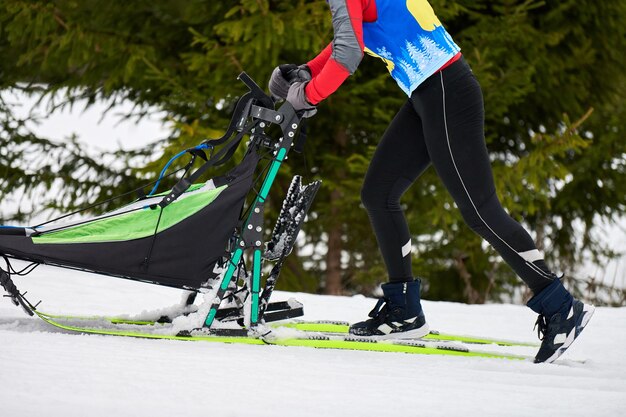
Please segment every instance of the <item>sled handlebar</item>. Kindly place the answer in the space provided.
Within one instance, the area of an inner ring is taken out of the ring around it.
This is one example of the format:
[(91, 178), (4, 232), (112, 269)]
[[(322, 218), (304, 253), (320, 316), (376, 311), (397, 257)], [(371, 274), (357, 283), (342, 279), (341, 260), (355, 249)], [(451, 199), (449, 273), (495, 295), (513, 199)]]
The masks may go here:
[[(275, 107), (275, 103), (274, 99), (267, 95), (247, 73), (243, 72), (237, 78), (244, 83), (249, 89), (251, 95), (250, 99), (256, 100), (256, 106), (274, 111)], [(302, 79), (300, 75), (300, 68), (287, 72), (286, 77), (291, 83)], [(298, 120), (306, 117), (307, 112), (301, 111), (297, 112)], [(283, 105), (292, 106), (286, 101)], [(251, 111), (250, 106), (246, 110)]]
[(251, 77), (244, 72), (242, 72), (238, 77), (249, 89), (252, 97), (251, 98), (256, 100), (264, 107), (272, 109), (274, 108), (274, 103), (273, 99), (264, 92), (256, 83)]
[[(226, 133), (219, 139), (206, 140), (202, 144), (212, 147), (219, 145), (225, 145), (192, 174), (188, 177), (180, 180), (158, 204), (162, 209), (175, 201), (210, 167), (221, 165), (232, 157), (238, 145), (246, 134), (251, 133), (255, 127), (257, 122), (263, 121), (280, 126), (283, 136), (281, 146), (288, 149), (296, 138), (296, 134), (304, 115), (296, 112), (291, 104), (286, 102), (276, 111), (274, 100), (265, 93), (247, 73), (243, 72), (237, 77), (251, 90), (240, 97)], [(249, 118), (257, 119), (254, 123), (248, 123)], [(299, 140), (299, 149), (303, 140)]]

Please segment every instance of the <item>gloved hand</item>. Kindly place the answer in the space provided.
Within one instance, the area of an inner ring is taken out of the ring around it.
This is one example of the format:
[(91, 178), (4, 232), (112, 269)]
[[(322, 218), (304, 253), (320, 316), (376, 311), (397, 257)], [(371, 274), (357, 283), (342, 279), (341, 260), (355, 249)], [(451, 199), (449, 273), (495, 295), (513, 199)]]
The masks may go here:
[(308, 102), (305, 91), (306, 86), (308, 83), (308, 81), (304, 82), (296, 82), (291, 85), (288, 91), (287, 97), (287, 101), (292, 105), (297, 112), (304, 111), (303, 115), (302, 117), (306, 118), (311, 117), (316, 114), (317, 110), (315, 106)]
[(311, 75), (310, 71), (306, 65), (302, 65), (298, 66), (294, 64), (284, 64), (275, 68), (270, 78), (268, 87), (270, 92), (275, 99), (284, 99), (287, 97), (290, 85), (294, 82), (311, 81)]

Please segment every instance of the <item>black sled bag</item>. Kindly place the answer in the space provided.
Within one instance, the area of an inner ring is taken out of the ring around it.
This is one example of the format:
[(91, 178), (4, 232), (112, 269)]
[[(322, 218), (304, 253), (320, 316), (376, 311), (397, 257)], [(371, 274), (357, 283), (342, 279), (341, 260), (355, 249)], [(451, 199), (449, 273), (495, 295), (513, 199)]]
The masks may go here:
[(250, 149), (240, 164), (226, 174), (203, 183), (193, 185), (177, 200), (162, 209), (158, 204), (166, 193), (138, 200), (115, 211), (93, 218), (66, 224), (53, 224), (41, 228), (15, 227), (0, 228), (0, 255), (45, 264), (67, 267), (178, 288), (199, 289), (204, 282), (216, 275), (214, 271), (216, 265), (227, 253), (229, 241), (238, 225), (245, 199), (252, 186), (252, 181), (259, 158), (255, 151)]

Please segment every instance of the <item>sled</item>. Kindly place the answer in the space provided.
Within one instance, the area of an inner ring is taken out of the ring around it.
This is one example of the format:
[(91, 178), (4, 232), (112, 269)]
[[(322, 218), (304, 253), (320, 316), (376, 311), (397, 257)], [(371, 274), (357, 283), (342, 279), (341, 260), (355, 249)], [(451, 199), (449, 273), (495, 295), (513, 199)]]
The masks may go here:
[[(270, 190), (291, 148), (302, 146), (302, 118), (287, 101), (276, 110), (274, 102), (246, 73), (237, 77), (250, 89), (238, 101), (226, 133), (221, 138), (209, 140), (181, 152), (166, 164), (158, 179), (135, 190), (139, 198), (115, 210), (95, 217), (73, 221), (65, 221), (72, 213), (36, 226), (0, 226), (0, 254), (6, 262), (6, 269), (0, 267), (0, 284), (14, 303), (32, 315), (37, 306), (30, 303), (13, 283), (12, 275), (25, 275), (42, 264), (181, 289), (190, 292), (183, 304), (192, 305), (197, 293), (202, 293), (209, 306), (202, 327), (212, 329), (218, 321), (238, 321), (244, 333), (263, 322), (303, 316), (302, 304), (295, 302), (270, 303), (270, 299), (286, 257), (292, 250), (303, 222), (321, 182), (317, 181), (303, 186), (301, 176), (294, 177), (271, 235), (264, 240), (264, 214)], [(171, 189), (158, 193), (160, 185), (173, 159), (189, 157), (183, 174)], [(235, 152), (243, 143), (248, 147), (239, 163), (226, 173), (202, 182), (201, 179), (208, 170), (232, 160)], [(10, 262), (15, 259), (32, 263), (22, 271), (15, 270)], [(266, 262), (274, 263), (262, 289), (263, 267)]]

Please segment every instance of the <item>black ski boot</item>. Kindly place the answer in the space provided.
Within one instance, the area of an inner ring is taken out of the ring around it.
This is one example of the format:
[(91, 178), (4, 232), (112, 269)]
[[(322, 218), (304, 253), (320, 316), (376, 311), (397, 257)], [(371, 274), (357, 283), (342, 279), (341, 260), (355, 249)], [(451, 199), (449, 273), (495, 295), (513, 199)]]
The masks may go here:
[(371, 337), (379, 339), (406, 338), (420, 338), (428, 334), (429, 330), (420, 302), (420, 279), (410, 282), (390, 283), (382, 284), (383, 296), (378, 302), (375, 307), (369, 314), (370, 319), (366, 321), (357, 323), (351, 326), (349, 331), (351, 335)]
[(552, 283), (529, 301), (526, 305), (539, 314), (536, 325), (540, 339), (542, 343), (534, 361), (536, 363), (546, 362), (551, 363), (561, 356), (579, 335), (590, 319), (594, 312), (595, 307), (575, 299), (563, 286), (558, 278)]

